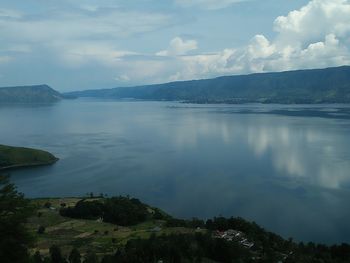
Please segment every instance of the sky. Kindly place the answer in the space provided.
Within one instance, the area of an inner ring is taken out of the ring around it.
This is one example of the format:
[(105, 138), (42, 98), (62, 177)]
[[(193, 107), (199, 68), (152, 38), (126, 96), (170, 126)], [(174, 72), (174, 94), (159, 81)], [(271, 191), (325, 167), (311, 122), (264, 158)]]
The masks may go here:
[(183, 80), (210, 78), (218, 76), (337, 66), (350, 64), (350, 0), (174, 0), (0, 0), (0, 86), (47, 84), (60, 91), (108, 88), (159, 83)]

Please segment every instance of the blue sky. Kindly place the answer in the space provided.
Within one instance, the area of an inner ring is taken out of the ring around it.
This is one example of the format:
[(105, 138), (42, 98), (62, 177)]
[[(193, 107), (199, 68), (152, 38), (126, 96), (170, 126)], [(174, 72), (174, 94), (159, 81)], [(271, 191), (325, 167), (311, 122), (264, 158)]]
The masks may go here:
[(58, 90), (63, 91), (138, 85), (181, 80), (207, 78), (224, 75), (277, 71), (306, 68), (318, 68), (350, 64), (350, 1), (344, 0), (149, 0), (0, 0), (0, 86), (23, 85), (46, 83)]

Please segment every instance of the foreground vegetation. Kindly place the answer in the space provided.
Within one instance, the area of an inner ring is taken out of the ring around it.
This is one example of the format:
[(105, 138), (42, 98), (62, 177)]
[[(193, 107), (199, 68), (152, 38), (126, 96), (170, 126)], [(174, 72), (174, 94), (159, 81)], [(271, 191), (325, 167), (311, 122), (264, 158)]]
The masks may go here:
[(295, 243), (292, 239), (286, 240), (275, 234), (266, 231), (255, 223), (248, 222), (240, 218), (227, 218), (219, 217), (205, 221), (198, 219), (187, 220), (175, 219), (158, 209), (150, 207), (136, 199), (128, 197), (115, 197), (111, 198), (91, 196), (87, 198), (38, 199), (28, 200), (22, 194), (18, 193), (13, 185), (9, 183), (6, 177), (0, 176), (0, 262), (4, 263), (23, 262), (33, 263), (46, 262), (58, 263), (133, 262), (264, 262), (268, 263), (281, 262), (289, 263), (300, 262), (339, 263), (350, 262), (350, 246), (346, 244), (331, 246), (312, 244)]
[(55, 156), (48, 152), (40, 150), (20, 147), (14, 147), (10, 146), (0, 145), (0, 170), (7, 169), (25, 167), (33, 166), (48, 165), (55, 163), (59, 159), (55, 157)]

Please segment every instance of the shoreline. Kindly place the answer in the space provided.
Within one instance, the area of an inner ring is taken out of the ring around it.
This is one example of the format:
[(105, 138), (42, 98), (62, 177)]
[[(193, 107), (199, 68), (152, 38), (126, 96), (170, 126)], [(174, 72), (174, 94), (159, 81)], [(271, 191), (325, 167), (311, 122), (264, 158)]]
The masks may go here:
[(43, 163), (37, 163), (21, 164), (8, 166), (2, 167), (0, 167), (0, 171), (8, 170), (12, 170), (26, 168), (31, 168), (43, 166), (49, 166), (55, 164), (58, 160), (59, 162), (59, 158), (56, 158), (56, 159), (49, 162)]

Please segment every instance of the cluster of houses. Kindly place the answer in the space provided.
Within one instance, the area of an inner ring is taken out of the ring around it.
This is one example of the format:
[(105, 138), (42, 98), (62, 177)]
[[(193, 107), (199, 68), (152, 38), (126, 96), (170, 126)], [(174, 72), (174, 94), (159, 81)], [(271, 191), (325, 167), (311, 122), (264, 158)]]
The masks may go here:
[(229, 230), (223, 231), (216, 231), (213, 233), (213, 237), (216, 238), (223, 239), (227, 241), (234, 241), (238, 242), (245, 247), (250, 248), (254, 247), (254, 243), (249, 241), (248, 240), (242, 232), (236, 230), (230, 229)]

